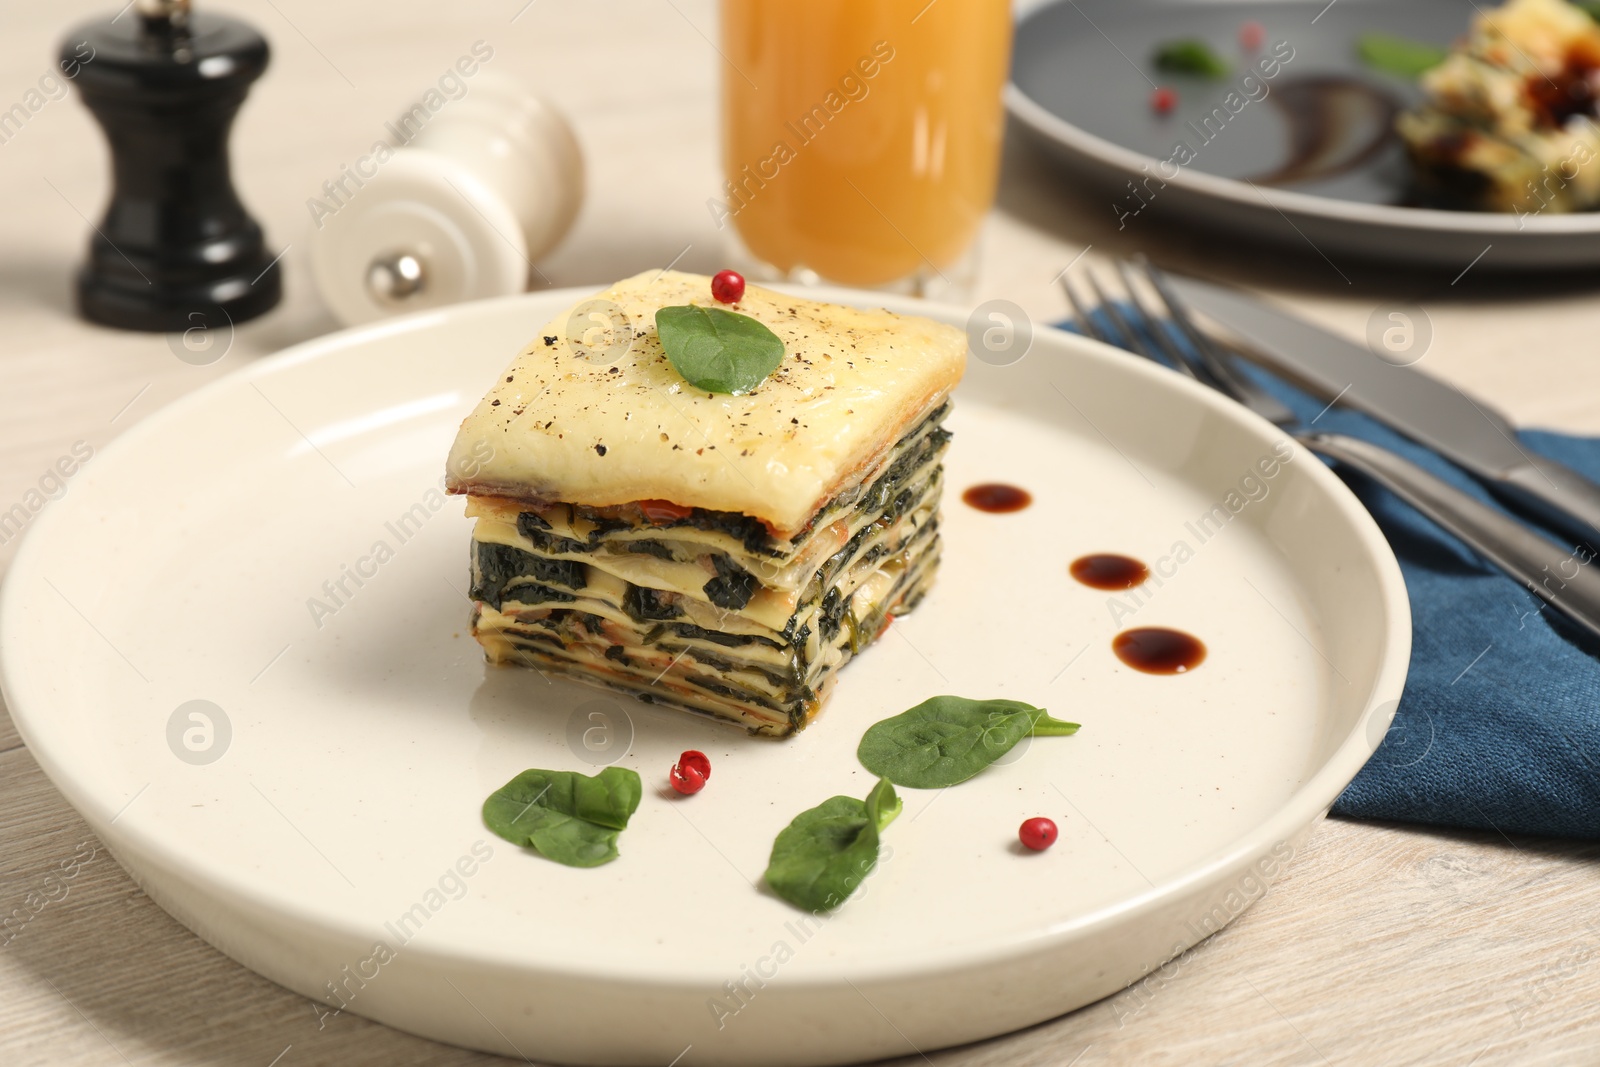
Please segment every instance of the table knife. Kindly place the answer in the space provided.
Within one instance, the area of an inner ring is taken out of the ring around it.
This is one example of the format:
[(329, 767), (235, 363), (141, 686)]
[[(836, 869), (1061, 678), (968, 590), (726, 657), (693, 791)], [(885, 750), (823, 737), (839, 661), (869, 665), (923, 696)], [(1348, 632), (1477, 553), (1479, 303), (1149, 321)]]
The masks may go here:
[(1240, 353), (1326, 401), (1359, 410), (1436, 452), (1469, 472), (1510, 507), (1593, 548), (1600, 547), (1600, 486), (1564, 465), (1526, 450), (1516, 439), (1514, 428), (1503, 416), (1449, 384), (1412, 367), (1388, 363), (1366, 347), (1330, 333), (1237, 289), (1168, 272), (1166, 276), (1183, 300), (1240, 342)]

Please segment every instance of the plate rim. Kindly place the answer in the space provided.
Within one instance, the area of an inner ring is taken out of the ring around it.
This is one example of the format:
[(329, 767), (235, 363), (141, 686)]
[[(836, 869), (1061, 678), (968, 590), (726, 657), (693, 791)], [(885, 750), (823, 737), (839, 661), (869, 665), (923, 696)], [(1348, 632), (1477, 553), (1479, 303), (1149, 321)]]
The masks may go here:
[[(955, 948), (922, 949), (881, 961), (839, 960), (785, 980), (785, 986), (797, 990), (834, 988), (843, 977), (866, 982), (913, 980), (1060, 950), (1063, 945), (1113, 924), (1136, 923), (1312, 827), (1376, 750), (1371, 720), (1399, 697), (1408, 671), (1412, 633), (1409, 601), (1397, 559), (1368, 510), (1327, 465), (1319, 460), (1304, 469), (1348, 517), (1372, 566), (1387, 631), (1361, 716), (1316, 769), (1284, 801), (1274, 814), (1167, 879), (1093, 910), (1056, 923)], [(23, 581), (55, 524), (70, 521), (71, 511), (51, 506), (30, 525), (0, 587), (0, 688), (21, 737), (54, 786), (116, 855), (120, 839), (145, 862), (155, 863), (193, 888), (222, 891), (253, 909), (336, 934), (367, 937), (371, 930), (357, 926), (362, 899), (319, 901), (316, 908), (292, 895), (277, 893), (224, 865), (209, 869), (136, 821), (111, 829), (116, 808), (66, 769), (49, 747), (38, 748), (31, 718), (48, 716), (47, 702), (27, 664), (19, 664), (11, 633), (26, 624)], [(248, 363), (164, 405), (96, 452), (101, 460), (138, 449), (144, 438), (220, 393), (375, 340), (518, 303), (558, 308), (599, 291), (592, 285), (511, 295), (422, 311), (317, 337)], [(669, 970), (642, 967), (621, 973), (613, 966), (568, 959), (557, 964), (528, 957), (508, 947), (421, 943), (407, 946), (408, 954), (444, 961), (666, 989), (701, 989), (726, 977), (716, 966), (681, 961)], [(1119, 370), (1171, 390), (1234, 423), (1243, 423), (1264, 434), (1282, 436), (1282, 430), (1215, 391), (1122, 350), (1055, 327), (1035, 325), (1035, 341), (1047, 334), (1089, 360), (1116, 361)], [(967, 320), (968, 309), (891, 294), (824, 286), (776, 285), (771, 288), (819, 299), (959, 322)]]

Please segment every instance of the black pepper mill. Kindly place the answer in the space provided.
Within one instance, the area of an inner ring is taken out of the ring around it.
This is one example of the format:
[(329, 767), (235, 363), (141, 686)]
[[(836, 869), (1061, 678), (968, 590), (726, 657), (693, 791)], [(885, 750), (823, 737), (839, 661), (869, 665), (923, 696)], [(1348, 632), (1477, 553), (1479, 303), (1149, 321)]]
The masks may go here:
[[(90, 243), (89, 258), (77, 280), (78, 310), (89, 320), (124, 329), (170, 332), (241, 322), (271, 309), (281, 296), (281, 269), (267, 249), (261, 229), (240, 202), (231, 183), (227, 136), (251, 83), (263, 73), (270, 55), (266, 40), (246, 23), (225, 16), (191, 12), (188, 0), (135, 0), (136, 17), (125, 14), (89, 22), (72, 30), (60, 52), (82, 66), (75, 83), (107, 136), (114, 166), (111, 204)], [(85, 63), (81, 50), (86, 40), (94, 52)]]

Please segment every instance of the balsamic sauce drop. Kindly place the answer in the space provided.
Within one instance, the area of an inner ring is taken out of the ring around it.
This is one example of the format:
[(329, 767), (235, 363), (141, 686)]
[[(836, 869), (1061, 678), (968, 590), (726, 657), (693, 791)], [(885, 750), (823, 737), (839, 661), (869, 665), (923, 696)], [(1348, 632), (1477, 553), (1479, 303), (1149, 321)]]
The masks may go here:
[(1168, 675), (1186, 673), (1201, 664), (1207, 656), (1206, 646), (1197, 638), (1185, 632), (1157, 627), (1143, 627), (1124, 631), (1113, 637), (1112, 648), (1117, 657), (1129, 666), (1144, 673)]
[[(1276, 85), (1270, 97), (1287, 122), (1289, 158), (1272, 171), (1247, 178), (1255, 184), (1285, 186), (1330, 179), (1366, 166), (1399, 139), (1393, 123), (1403, 106), (1390, 94), (1363, 80), (1340, 74), (1288, 80)], [(1530, 96), (1535, 79), (1529, 78)]]
[(993, 513), (1006, 513), (1019, 511), (1029, 506), (1033, 500), (1031, 494), (1021, 488), (1001, 483), (985, 483), (968, 488), (962, 495), (962, 499), (966, 504), (978, 510)]
[(1151, 572), (1144, 563), (1131, 557), (1109, 553), (1084, 555), (1071, 563), (1069, 569), (1071, 576), (1084, 585), (1101, 590), (1118, 591), (1134, 588), (1147, 580)]

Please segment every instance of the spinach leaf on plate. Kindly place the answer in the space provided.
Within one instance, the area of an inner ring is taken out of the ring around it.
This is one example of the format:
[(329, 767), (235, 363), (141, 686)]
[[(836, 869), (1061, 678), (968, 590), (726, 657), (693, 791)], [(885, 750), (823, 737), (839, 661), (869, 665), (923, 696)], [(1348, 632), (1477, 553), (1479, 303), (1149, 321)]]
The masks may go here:
[(1055, 719), (1039, 708), (1015, 700), (975, 700), (953, 696), (935, 696), (901, 714), (876, 723), (866, 731), (858, 748), (858, 757), (866, 769), (901, 786), (912, 788), (943, 788), (967, 780), (1007, 754), (1024, 737), (1074, 734), (1080, 725)]
[(770, 888), (787, 902), (814, 912), (833, 910), (845, 901), (876, 865), (881, 833), (904, 807), (889, 781), (880, 779), (864, 801), (843, 795), (833, 797), (795, 817), (775, 840), (765, 877)]
[(1448, 48), (1377, 32), (1368, 32), (1359, 37), (1357, 48), (1360, 58), (1369, 68), (1405, 78), (1414, 78), (1444, 61), (1449, 55)]
[(528, 769), (489, 796), (483, 806), (484, 821), (494, 833), (518, 845), (531, 847), (553, 861), (576, 867), (595, 867), (618, 857), (617, 838), (640, 802), (643, 787), (638, 772), (609, 765), (594, 777), (575, 772)]
[(1153, 60), (1158, 70), (1168, 73), (1188, 74), (1208, 78), (1218, 78), (1228, 75), (1232, 66), (1217, 54), (1207, 43), (1199, 39), (1189, 38), (1165, 42), (1157, 47)]

